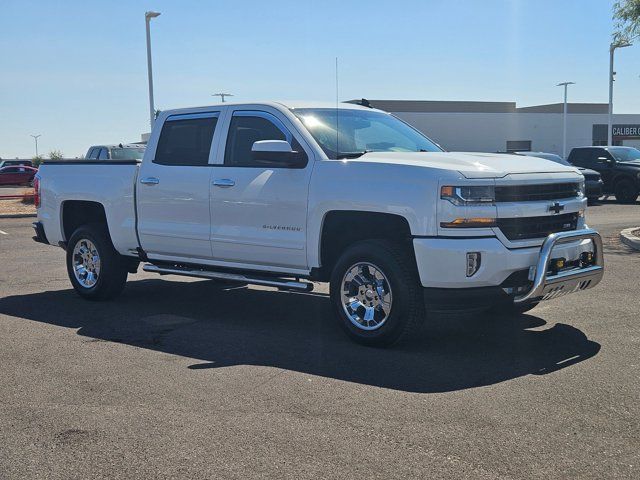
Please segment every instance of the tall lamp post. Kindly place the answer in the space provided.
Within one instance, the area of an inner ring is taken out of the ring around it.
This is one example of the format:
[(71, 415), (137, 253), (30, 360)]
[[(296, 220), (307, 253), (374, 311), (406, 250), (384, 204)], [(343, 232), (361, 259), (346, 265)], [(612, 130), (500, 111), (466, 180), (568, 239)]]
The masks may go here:
[(38, 138), (42, 135), (40, 134), (36, 135), (29, 135), (32, 136), (34, 138), (35, 142), (35, 147), (36, 157), (38, 157)]
[(628, 42), (624, 41), (620, 41), (610, 44), (610, 57), (609, 80), (609, 94), (608, 117), (608, 128), (607, 145), (613, 145), (613, 134), (612, 130), (613, 124), (613, 85), (615, 73), (614, 68), (614, 53), (617, 48), (623, 48), (631, 46), (632, 44)]
[(221, 97), (221, 102), (224, 103), (225, 103), (225, 98), (228, 97), (234, 96), (233, 94), (229, 93), (214, 93), (216, 94), (212, 94), (212, 96), (217, 96)]
[(146, 33), (147, 60), (148, 72), (149, 97), (150, 119), (150, 125), (152, 129), (153, 127), (155, 119), (155, 114), (153, 90), (153, 80), (152, 69), (151, 48), (150, 25), (151, 19), (160, 16), (159, 12), (149, 11), (145, 13)]
[(568, 113), (567, 94), (568, 86), (576, 83), (574, 82), (564, 82), (556, 85), (564, 87), (564, 92), (563, 115), (563, 159), (566, 159), (567, 153), (567, 119)]

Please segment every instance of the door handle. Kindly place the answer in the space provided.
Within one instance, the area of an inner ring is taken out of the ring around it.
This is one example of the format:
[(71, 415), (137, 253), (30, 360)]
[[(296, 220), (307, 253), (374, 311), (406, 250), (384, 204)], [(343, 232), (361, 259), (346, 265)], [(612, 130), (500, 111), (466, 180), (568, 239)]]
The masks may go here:
[(230, 179), (217, 179), (212, 182), (213, 185), (218, 187), (227, 188), (235, 186), (235, 181), (234, 181)]
[(155, 185), (159, 184), (159, 179), (155, 177), (148, 177), (140, 180), (140, 183), (146, 185)]

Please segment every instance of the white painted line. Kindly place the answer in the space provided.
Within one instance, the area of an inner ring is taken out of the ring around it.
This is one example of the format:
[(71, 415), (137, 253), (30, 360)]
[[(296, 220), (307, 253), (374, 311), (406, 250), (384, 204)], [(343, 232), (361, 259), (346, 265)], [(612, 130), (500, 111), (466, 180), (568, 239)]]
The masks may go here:
[(0, 234), (7, 235), (9, 234), (5, 232), (1, 230), (0, 229)]

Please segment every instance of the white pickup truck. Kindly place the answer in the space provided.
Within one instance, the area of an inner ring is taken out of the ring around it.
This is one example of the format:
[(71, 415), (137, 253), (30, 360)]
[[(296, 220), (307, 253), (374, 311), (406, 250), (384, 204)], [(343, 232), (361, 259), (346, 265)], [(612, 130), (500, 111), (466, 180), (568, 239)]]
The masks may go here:
[(110, 299), (122, 291), (129, 273), (135, 273), (142, 261), (144, 271), (270, 286), (285, 290), (311, 291), (314, 282), (330, 282), (330, 297), (337, 318), (353, 340), (370, 345), (387, 345), (411, 335), (429, 311), (483, 309), (522, 313), (542, 301), (595, 286), (603, 276), (602, 242), (599, 234), (585, 225), (584, 179), (577, 169), (534, 157), (515, 161), (511, 155), (475, 153), (448, 153), (412, 127), (387, 113), (360, 105), (287, 105), (279, 103), (225, 104), (161, 112), (141, 161), (46, 161), (36, 179), (37, 222), (35, 240), (65, 248), (69, 277), (77, 293), (88, 299)]

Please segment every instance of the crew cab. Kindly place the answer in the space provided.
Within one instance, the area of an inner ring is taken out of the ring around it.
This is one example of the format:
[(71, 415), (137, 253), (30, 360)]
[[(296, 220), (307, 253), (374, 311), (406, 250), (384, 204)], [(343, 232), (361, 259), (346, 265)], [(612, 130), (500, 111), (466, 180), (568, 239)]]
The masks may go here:
[(617, 146), (609, 147), (577, 147), (572, 149), (568, 158), (573, 165), (598, 171), (604, 183), (604, 193), (613, 193), (619, 203), (630, 204), (636, 201), (640, 192), (640, 150), (633, 147)]
[(411, 337), (429, 310), (493, 309), (499, 312), (524, 312), (539, 302), (596, 286), (603, 274), (602, 242), (599, 234), (585, 225), (584, 179), (575, 168), (532, 157), (514, 163), (512, 156), (480, 153), (447, 153), (420, 132), (386, 112), (359, 105), (284, 104), (269, 103), (231, 104), (163, 111), (155, 123), (143, 160), (46, 161), (37, 175), (35, 240), (65, 248), (69, 279), (80, 296), (95, 300), (111, 299), (123, 290), (128, 273), (135, 273), (143, 262), (143, 271), (270, 286), (283, 290), (310, 291), (316, 282), (329, 282), (330, 298), (336, 318), (350, 337), (363, 344), (384, 346)]

